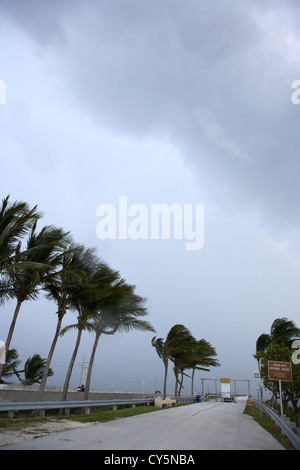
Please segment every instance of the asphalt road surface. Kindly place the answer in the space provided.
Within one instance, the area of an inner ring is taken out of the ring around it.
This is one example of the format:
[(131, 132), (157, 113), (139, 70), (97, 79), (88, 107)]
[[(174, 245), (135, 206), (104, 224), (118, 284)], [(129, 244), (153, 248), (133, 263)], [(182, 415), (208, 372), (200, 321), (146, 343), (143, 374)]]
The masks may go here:
[(266, 431), (257, 424), (250, 416), (243, 414), (245, 403), (202, 402), (184, 406), (172, 408), (152, 413), (114, 420), (104, 423), (94, 424), (73, 430), (49, 434), (51, 435), (29, 440), (25, 440), (17, 444), (2, 447), (2, 450), (101, 450), (164, 450), (285, 450), (282, 446)]

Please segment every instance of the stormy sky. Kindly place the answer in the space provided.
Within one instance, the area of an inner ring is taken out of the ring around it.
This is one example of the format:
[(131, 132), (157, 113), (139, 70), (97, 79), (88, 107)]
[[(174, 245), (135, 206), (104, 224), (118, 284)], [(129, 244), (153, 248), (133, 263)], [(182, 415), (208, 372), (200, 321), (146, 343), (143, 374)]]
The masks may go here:
[[(5, 84), (5, 104), (0, 104), (1, 199), (10, 193), (12, 200), (24, 200), (44, 213), (41, 223), (61, 226), (70, 231), (77, 242), (96, 248), (99, 256), (137, 288), (135, 292), (147, 298), (148, 319), (156, 330), (156, 335), (164, 338), (175, 323), (184, 324), (197, 339), (204, 338), (216, 348), (221, 366), (208, 373), (197, 373), (195, 388), (200, 390), (200, 377), (213, 378), (251, 379), (256, 365), (253, 355), (257, 336), (268, 331), (274, 319), (285, 316), (299, 326), (299, 301), (300, 261), (299, 188), (300, 106), (292, 102), (292, 83), (300, 78), (300, 6), (298, 1), (144, 0), (41, 0), (18, 1), (0, 0), (0, 78)], [(100, 204), (112, 204), (118, 213), (120, 196), (127, 196), (128, 206), (141, 203), (149, 212), (152, 204), (204, 205), (204, 246), (198, 250), (185, 250), (185, 239), (98, 239), (96, 231), (98, 222), (97, 209)], [(123, 390), (162, 389), (164, 366), (151, 345), (152, 333), (132, 332), (101, 338), (92, 379), (92, 388)], [(56, 323), (56, 307), (41, 295), (39, 300), (22, 305), (12, 343), (23, 360), (35, 353), (47, 356)], [(48, 385), (62, 385), (75, 341), (75, 333), (69, 333), (58, 342), (52, 365), (55, 375), (47, 380)], [(83, 360), (88, 361), (94, 336), (86, 332), (83, 337), (70, 385), (78, 386)], [(1, 308), (0, 337), (5, 340), (14, 307), (14, 301)], [(75, 323), (75, 313), (68, 312), (63, 325)], [(169, 388), (173, 392), (173, 373), (170, 365)], [(188, 379), (184, 391), (191, 391)]]

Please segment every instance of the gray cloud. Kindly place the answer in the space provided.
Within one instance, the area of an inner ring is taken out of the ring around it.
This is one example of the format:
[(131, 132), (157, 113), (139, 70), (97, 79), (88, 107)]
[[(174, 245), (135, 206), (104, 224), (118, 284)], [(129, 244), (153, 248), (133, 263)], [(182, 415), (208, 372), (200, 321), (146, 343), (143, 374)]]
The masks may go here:
[(181, 1), (149, 2), (75, 2), (71, 8), (69, 2), (51, 2), (51, 9), (46, 2), (32, 2), (21, 9), (8, 3), (8, 12), (42, 46), (54, 47), (60, 63), (62, 78), (66, 81), (69, 93), (81, 108), (102, 123), (122, 132), (138, 136), (168, 137), (177, 145), (188, 162), (201, 173), (205, 172), (210, 183), (230, 188), (230, 195), (236, 201), (250, 206), (254, 204), (268, 223), (286, 227), (298, 226), (299, 214), (299, 159), (297, 154), (299, 110), (291, 104), (291, 82), (296, 78), (298, 65), (290, 60), (291, 48), (299, 48), (297, 4), (292, 2), (288, 10), (283, 10), (285, 3), (280, 2), (275, 12), (268, 2), (252, 2), (242, 6), (239, 2), (191, 2), (183, 5)]

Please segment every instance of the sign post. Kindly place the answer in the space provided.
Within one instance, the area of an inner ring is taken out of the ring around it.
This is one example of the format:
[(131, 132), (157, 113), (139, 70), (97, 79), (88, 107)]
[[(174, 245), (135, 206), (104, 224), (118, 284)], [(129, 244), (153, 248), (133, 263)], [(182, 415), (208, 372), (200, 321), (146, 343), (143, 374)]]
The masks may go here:
[(269, 380), (278, 380), (279, 382), (280, 404), (281, 411), (281, 415), (283, 415), (282, 394), (281, 381), (292, 381), (292, 371), (291, 364), (290, 362), (268, 361), (268, 376)]
[(254, 370), (253, 373), (254, 380), (256, 383), (256, 387), (257, 391), (258, 401), (259, 415), (261, 416), (260, 396), (260, 374), (259, 370)]

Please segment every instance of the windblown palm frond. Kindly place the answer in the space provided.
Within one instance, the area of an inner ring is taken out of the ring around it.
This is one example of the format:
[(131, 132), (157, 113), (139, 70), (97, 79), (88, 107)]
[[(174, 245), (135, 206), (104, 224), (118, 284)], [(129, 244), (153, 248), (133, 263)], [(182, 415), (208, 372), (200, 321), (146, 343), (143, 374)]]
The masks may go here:
[(35, 222), (41, 217), (41, 214), (37, 212), (37, 206), (30, 209), (28, 204), (20, 201), (10, 202), (9, 199), (10, 196), (8, 196), (2, 200), (2, 204), (0, 212), (0, 268), (11, 262), (11, 258), (16, 251), (16, 248), (23, 236), (26, 235)]

